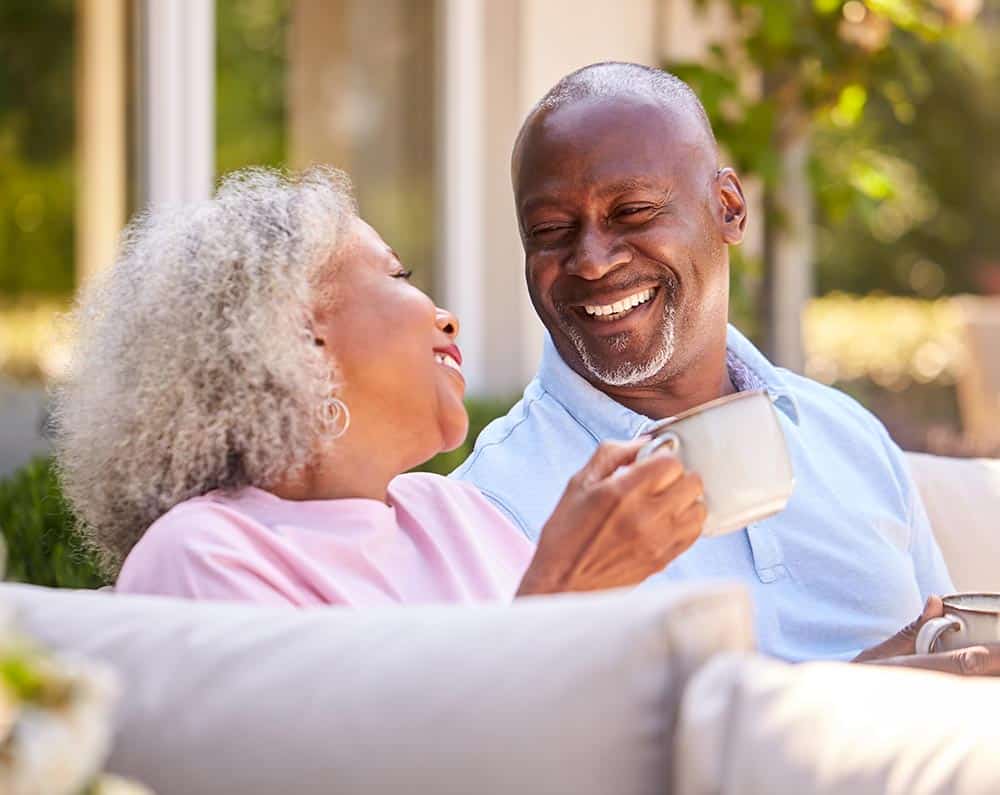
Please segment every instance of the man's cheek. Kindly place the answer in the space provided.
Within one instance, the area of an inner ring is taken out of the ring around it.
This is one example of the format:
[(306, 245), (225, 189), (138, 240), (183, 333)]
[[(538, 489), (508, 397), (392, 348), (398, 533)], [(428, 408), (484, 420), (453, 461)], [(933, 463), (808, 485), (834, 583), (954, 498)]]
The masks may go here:
[(543, 302), (548, 303), (552, 303), (554, 299), (552, 294), (557, 275), (552, 269), (548, 268), (529, 270), (528, 275), (528, 282), (529, 290), (542, 298)]

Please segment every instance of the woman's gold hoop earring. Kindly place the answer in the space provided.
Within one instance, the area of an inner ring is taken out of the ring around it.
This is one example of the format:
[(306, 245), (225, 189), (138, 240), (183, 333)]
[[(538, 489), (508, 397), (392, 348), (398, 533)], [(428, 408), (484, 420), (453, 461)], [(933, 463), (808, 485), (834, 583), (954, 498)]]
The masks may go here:
[(330, 397), (323, 401), (321, 409), (321, 414), (322, 418), (327, 425), (332, 428), (337, 428), (336, 433), (330, 438), (338, 439), (344, 435), (350, 426), (351, 420), (350, 412), (347, 405), (341, 400), (335, 397)]

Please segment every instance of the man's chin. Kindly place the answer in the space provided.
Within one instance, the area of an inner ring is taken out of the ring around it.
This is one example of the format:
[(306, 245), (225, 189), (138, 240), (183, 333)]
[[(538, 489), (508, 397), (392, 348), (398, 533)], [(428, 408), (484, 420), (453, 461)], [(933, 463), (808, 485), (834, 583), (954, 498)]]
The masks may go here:
[(663, 333), (660, 338), (645, 344), (638, 344), (638, 340), (628, 335), (614, 335), (598, 340), (587, 339), (579, 331), (567, 335), (583, 370), (580, 374), (589, 380), (616, 387), (640, 386), (655, 382), (669, 363), (673, 353), (673, 334), (672, 329)]

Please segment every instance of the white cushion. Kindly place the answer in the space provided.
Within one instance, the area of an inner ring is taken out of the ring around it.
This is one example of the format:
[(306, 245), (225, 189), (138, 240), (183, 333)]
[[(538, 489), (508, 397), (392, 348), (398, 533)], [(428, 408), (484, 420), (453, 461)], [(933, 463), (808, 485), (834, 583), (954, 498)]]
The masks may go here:
[(723, 655), (706, 665), (690, 682), (682, 704), (676, 735), (675, 791), (680, 795), (783, 795), (967, 795), (1000, 793), (1000, 681), (987, 678), (963, 678), (942, 674), (846, 663), (812, 663), (794, 666), (754, 656)]
[(691, 672), (715, 651), (751, 647), (749, 600), (740, 586), (666, 587), (641, 591), (519, 600), (513, 606), (419, 607), (371, 610), (266, 608), (4, 585), (0, 598), (17, 604), (24, 628), (49, 645), (106, 661), (121, 675), (124, 690), (110, 770), (144, 781), (160, 795), (391, 794), (408, 793), (645, 793), (661, 795), (669, 790), (673, 720), (683, 685)]
[(912, 473), (924, 502), (937, 540), (956, 588), (960, 591), (1000, 591), (1000, 460), (978, 459), (958, 459), (911, 453), (908, 457)]

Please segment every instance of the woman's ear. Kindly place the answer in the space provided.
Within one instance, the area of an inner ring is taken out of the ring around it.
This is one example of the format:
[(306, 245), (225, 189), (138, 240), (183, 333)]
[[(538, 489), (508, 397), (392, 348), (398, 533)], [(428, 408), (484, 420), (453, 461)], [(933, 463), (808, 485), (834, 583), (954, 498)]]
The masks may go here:
[(732, 168), (727, 167), (719, 170), (716, 176), (716, 181), (721, 208), (721, 228), (723, 239), (727, 245), (735, 245), (742, 242), (747, 222), (747, 205), (739, 177)]
[(320, 347), (325, 346), (325, 340), (317, 330), (317, 325), (314, 318), (311, 315), (305, 318), (305, 331), (306, 339), (312, 339), (315, 346)]

